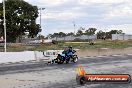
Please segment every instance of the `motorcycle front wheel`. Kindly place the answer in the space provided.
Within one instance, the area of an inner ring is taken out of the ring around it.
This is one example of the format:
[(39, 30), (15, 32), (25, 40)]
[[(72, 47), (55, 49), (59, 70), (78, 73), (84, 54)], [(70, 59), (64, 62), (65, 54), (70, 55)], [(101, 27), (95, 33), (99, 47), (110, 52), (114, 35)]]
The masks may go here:
[(78, 57), (75, 55), (73, 58), (73, 62), (76, 63), (78, 61)]

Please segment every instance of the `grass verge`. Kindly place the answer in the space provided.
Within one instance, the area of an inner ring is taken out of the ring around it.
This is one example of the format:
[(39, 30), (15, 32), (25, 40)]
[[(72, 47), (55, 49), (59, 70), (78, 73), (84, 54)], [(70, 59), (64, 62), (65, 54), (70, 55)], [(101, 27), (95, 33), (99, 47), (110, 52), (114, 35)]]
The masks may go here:
[[(119, 41), (115, 40), (117, 41), (108, 40), (102, 41), (104, 40), (96, 40), (94, 45), (89, 45), (89, 43), (87, 42), (61, 42), (55, 45), (43, 44), (42, 44), (39, 46), (24, 46), (20, 45), (10, 46), (7, 47), (7, 51), (11, 52), (24, 51), (28, 50), (33, 51), (37, 50), (37, 51), (52, 50), (56, 50), (63, 49), (68, 46), (71, 46), (77, 49), (91, 49), (106, 48), (125, 48), (132, 47), (132, 40), (126, 41)], [(4, 51), (4, 47), (0, 47), (0, 50), (3, 51)]]

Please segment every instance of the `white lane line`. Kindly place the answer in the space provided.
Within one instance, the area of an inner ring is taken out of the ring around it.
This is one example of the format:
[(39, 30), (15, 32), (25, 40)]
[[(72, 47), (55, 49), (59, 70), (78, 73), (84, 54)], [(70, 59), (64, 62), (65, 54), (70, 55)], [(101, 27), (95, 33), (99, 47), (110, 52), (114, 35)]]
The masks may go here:
[(92, 57), (89, 56), (87, 57), (79, 57), (82, 58), (97, 58), (108, 57), (112, 57), (110, 56), (90, 56)]
[(119, 57), (117, 56), (121, 57), (119, 56), (125, 56), (123, 55), (111, 55), (114, 56)]
[(126, 55), (132, 56), (132, 54), (128, 54)]
[(95, 57), (91, 57), (93, 56), (89, 57), (90, 56), (86, 57), (79, 57), (79, 59), (82, 58), (97, 58)]
[[(122, 55), (118, 54), (120, 55), (116, 54), (118, 55), (114, 55), (106, 56), (108, 55), (104, 56), (106, 55), (100, 56), (90, 56), (92, 57), (88, 56), (84, 57), (79, 57), (82, 58), (101, 58), (106, 57), (110, 58), (115, 57), (121, 57), (126, 55)], [(126, 54), (128, 55), (132, 55), (132, 54)]]
[(104, 56), (106, 55), (102, 56), (96, 56), (100, 58), (103, 57), (110, 57), (108, 56)]

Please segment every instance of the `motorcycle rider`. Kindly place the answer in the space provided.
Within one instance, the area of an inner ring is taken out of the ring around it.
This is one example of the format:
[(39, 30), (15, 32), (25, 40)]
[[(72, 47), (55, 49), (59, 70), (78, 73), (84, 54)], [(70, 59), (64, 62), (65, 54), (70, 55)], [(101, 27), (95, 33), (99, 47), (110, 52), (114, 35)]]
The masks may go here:
[(68, 59), (72, 58), (74, 52), (75, 52), (72, 47), (73, 46), (68, 46), (70, 47), (65, 48), (61, 55), (66, 59)]
[(63, 56), (66, 57), (68, 53), (68, 47), (67, 49), (66, 47), (62, 53)]
[(63, 57), (60, 59), (67, 60), (69, 61), (71, 57), (72, 59), (73, 57), (74, 52), (75, 54), (75, 50), (73, 50), (72, 46), (68, 46), (70, 47), (66, 47), (62, 53), (61, 56)]
[(66, 54), (72, 58), (74, 53), (75, 53), (75, 50), (73, 50), (72, 46), (67, 47), (70, 48), (68, 50), (68, 54)]

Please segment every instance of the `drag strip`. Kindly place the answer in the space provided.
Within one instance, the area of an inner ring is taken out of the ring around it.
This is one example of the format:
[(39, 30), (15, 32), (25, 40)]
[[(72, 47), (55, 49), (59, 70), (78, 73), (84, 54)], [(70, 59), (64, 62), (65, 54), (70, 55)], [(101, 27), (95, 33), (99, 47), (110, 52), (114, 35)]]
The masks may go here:
[(132, 88), (132, 84), (90, 84), (82, 86), (76, 84), (76, 69), (78, 65), (79, 65), (83, 66), (86, 71), (91, 74), (93, 73), (95, 74), (102, 73), (111, 73), (116, 74), (114, 73), (121, 74), (125, 73), (132, 75), (132, 56), (130, 55), (126, 55), (124, 56), (113, 56), (99, 57), (79, 58), (79, 59), (78, 63), (60, 64), (62, 65), (54, 64), (50, 64), (48, 65), (44, 62), (28, 62), (16, 64), (0, 65), (0, 88)]

